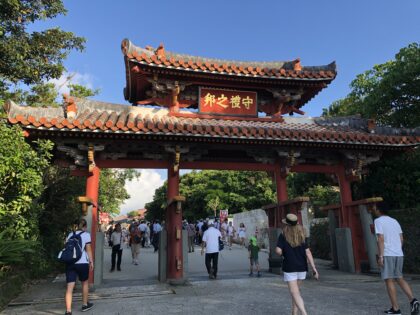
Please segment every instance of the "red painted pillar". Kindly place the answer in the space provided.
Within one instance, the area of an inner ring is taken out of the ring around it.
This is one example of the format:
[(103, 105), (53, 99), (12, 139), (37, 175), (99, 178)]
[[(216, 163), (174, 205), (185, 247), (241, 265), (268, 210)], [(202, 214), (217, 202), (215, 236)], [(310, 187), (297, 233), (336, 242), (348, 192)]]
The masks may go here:
[(340, 215), (342, 224), (343, 225), (339, 227), (349, 227), (349, 220), (350, 214), (348, 213), (348, 209), (346, 208), (346, 204), (348, 204), (352, 202), (351, 182), (347, 179), (345, 175), (344, 166), (341, 171), (337, 174), (336, 174), (338, 178), (340, 189), (341, 204), (341, 208)]
[[(177, 211), (177, 205), (176, 202), (168, 205), (166, 212), (166, 219), (167, 241), (167, 280), (177, 280), (183, 278), (183, 266), (182, 243), (182, 210)], [(167, 198), (170, 202), (174, 197), (179, 195), (179, 171), (174, 171), (173, 167), (168, 167), (168, 183)]]
[[(100, 169), (95, 166), (92, 172), (87, 178), (86, 185), (86, 196), (91, 198), (93, 202), (92, 211), (92, 220), (90, 234), (91, 232), (91, 240), (92, 254), (95, 259), (95, 252), (96, 236), (98, 217), (98, 201), (99, 187)], [(94, 280), (94, 275), (91, 270), (89, 273), (89, 283), (93, 284)]]
[[(286, 177), (284, 177), (281, 173), (281, 167), (279, 164), (278, 166), (275, 170), (276, 190), (277, 194), (277, 201), (278, 205), (280, 203), (288, 200), (287, 188), (287, 184)], [(280, 227), (280, 223), (283, 218), (285, 215), (279, 206), (275, 209), (275, 226), (273, 227)]]
[(351, 181), (347, 179), (345, 175), (345, 170), (343, 166), (338, 175), (339, 183), (340, 187), (341, 203), (341, 209), (342, 223), (342, 227), (350, 228), (351, 232), (353, 251), (355, 270), (357, 272), (361, 272), (361, 259), (360, 254), (361, 246), (363, 246), (357, 238), (357, 226), (355, 225), (361, 224), (359, 219), (358, 223), (353, 219), (354, 213), (351, 211), (354, 211), (353, 207), (349, 204), (353, 201), (352, 200)]

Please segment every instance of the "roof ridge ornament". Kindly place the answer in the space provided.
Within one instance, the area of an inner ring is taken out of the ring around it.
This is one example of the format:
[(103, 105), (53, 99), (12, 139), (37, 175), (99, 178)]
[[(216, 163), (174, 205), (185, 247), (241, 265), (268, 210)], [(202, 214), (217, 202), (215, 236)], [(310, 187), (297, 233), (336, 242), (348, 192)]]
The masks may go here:
[(157, 49), (156, 49), (154, 53), (155, 53), (155, 54), (159, 60), (163, 59), (167, 59), (166, 58), (165, 52), (164, 45), (165, 44), (161, 43), (160, 44)]
[(63, 97), (64, 102), (63, 107), (64, 111), (64, 115), (66, 118), (73, 119), (76, 117), (77, 111), (77, 107), (75, 101), (75, 99), (69, 95), (65, 93), (64, 92)]
[(294, 66), (292, 67), (294, 67), (294, 71), (300, 71), (302, 70), (301, 61), (299, 57), (293, 61)]

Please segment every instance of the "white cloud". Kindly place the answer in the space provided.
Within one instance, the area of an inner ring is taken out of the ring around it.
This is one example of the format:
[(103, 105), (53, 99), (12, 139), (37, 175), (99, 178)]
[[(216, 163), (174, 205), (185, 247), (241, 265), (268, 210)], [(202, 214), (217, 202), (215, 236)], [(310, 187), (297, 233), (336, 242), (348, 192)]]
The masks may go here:
[(90, 89), (93, 89), (93, 77), (89, 74), (84, 74), (76, 72), (67, 73), (69, 72), (65, 72), (57, 79), (52, 79), (47, 82), (52, 83), (56, 86), (56, 87), (59, 93), (61, 94), (65, 93), (68, 94), (69, 92), (69, 84), (76, 84), (84, 86)]
[(145, 204), (153, 200), (153, 196), (156, 189), (163, 185), (165, 179), (162, 178), (161, 174), (154, 170), (143, 169), (139, 170), (141, 174), (140, 178), (130, 181), (126, 183), (125, 187), (131, 197), (130, 199), (126, 200), (124, 204), (121, 207), (121, 214), (125, 214), (133, 210), (144, 208)]

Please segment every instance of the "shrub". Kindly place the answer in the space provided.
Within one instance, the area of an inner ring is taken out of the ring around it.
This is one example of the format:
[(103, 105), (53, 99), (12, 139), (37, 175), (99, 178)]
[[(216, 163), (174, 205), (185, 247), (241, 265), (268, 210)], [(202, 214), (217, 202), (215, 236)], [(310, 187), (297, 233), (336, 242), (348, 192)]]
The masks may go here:
[(314, 219), (311, 224), (310, 229), (310, 246), (312, 253), (315, 258), (325, 259), (329, 260), (331, 259), (330, 246), (329, 227), (329, 223), (327, 217), (322, 219)]
[(420, 257), (418, 254), (420, 251), (420, 209), (414, 209), (408, 209), (394, 210), (390, 212), (390, 216), (398, 220), (400, 224), (403, 231), (404, 241), (403, 247), (404, 253), (404, 271), (410, 273), (420, 273)]

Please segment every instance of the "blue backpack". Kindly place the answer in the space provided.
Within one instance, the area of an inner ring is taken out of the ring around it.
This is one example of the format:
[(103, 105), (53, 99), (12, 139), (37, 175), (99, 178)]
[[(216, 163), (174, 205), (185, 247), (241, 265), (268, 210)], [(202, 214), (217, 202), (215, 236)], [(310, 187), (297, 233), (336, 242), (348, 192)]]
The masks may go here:
[(58, 256), (58, 260), (61, 262), (68, 264), (73, 264), (78, 261), (81, 257), (83, 253), (84, 249), (82, 247), (82, 241), (81, 234), (85, 232), (82, 232), (76, 235), (76, 232), (73, 232), (73, 235), (67, 240), (64, 248), (59, 252)]

